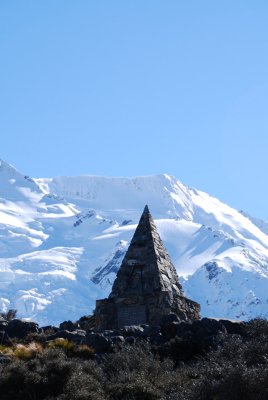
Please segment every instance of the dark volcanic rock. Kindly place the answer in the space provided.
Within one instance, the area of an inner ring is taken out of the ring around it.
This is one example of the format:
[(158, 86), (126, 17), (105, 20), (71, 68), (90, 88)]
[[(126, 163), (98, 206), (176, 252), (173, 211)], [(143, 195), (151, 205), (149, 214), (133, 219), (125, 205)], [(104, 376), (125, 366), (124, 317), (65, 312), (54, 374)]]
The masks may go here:
[(182, 338), (188, 336), (186, 337), (190, 337), (193, 336), (194, 332), (193, 324), (184, 322), (181, 322), (181, 323), (177, 325), (177, 336), (182, 337)]
[(194, 321), (192, 325), (194, 333), (199, 337), (214, 336), (222, 333), (226, 334), (227, 332), (226, 328), (225, 327), (221, 322), (214, 319), (206, 318), (201, 319), (203, 320), (198, 321)]
[(150, 335), (150, 342), (153, 344), (158, 346), (164, 343), (166, 340), (160, 331), (159, 333), (157, 333)]
[(152, 336), (157, 335), (161, 332), (161, 327), (158, 325), (147, 325), (149, 326), (145, 326), (145, 327), (142, 334), (143, 337), (148, 337)]
[(162, 326), (161, 331), (164, 336), (164, 337), (171, 338), (175, 337), (177, 335), (178, 327), (181, 324), (178, 322), (173, 321), (175, 322), (168, 323)]
[(60, 324), (59, 326), (60, 330), (67, 330), (71, 332), (71, 331), (75, 331), (78, 327), (78, 325), (69, 320), (70, 321), (65, 321)]
[(135, 344), (136, 340), (135, 337), (131, 336), (129, 336), (125, 338), (125, 343), (130, 344), (128, 345), (132, 345)]
[(97, 353), (101, 353), (108, 352), (111, 348), (111, 341), (107, 338), (105, 337), (101, 334), (87, 333), (86, 338), (86, 344), (94, 348)]
[(121, 344), (125, 342), (125, 340), (124, 336), (111, 336), (110, 339), (113, 344)]
[(85, 331), (91, 330), (95, 328), (95, 317), (91, 315), (87, 315), (89, 316), (84, 316), (80, 318), (77, 322), (77, 325), (81, 328), (79, 329), (87, 330)]
[[(120, 331), (116, 330), (106, 330), (102, 331), (102, 333), (103, 335), (108, 337), (115, 336), (120, 336)], [(93, 333), (95, 333), (94, 331)]]
[(120, 334), (124, 336), (133, 336), (137, 337), (142, 335), (144, 331), (144, 330), (141, 326), (137, 326), (133, 325), (134, 326), (125, 326), (124, 328), (120, 329)]
[(17, 337), (18, 338), (24, 338), (27, 334), (32, 333), (38, 333), (38, 324), (37, 324), (33, 322), (24, 321), (19, 319), (14, 319), (8, 323), (6, 330), (7, 335), (11, 338)]
[(39, 329), (39, 333), (50, 334), (50, 335), (59, 331), (61, 330), (57, 327), (50, 325), (46, 325), (48, 326), (44, 326), (40, 328)]
[(168, 313), (170, 314), (165, 315), (161, 318), (160, 325), (163, 326), (167, 324), (169, 324), (175, 322), (179, 322), (179, 318), (176, 314), (172, 313)]
[(241, 321), (236, 321), (224, 320), (222, 319), (218, 321), (226, 328), (228, 334), (237, 334), (242, 336), (246, 335), (246, 323)]
[(54, 340), (60, 338), (67, 339), (77, 344), (85, 344), (86, 342), (86, 331), (81, 330), (71, 331), (73, 332), (66, 330), (61, 330), (63, 331), (59, 331), (49, 336), (48, 336), (47, 340), (49, 341)]

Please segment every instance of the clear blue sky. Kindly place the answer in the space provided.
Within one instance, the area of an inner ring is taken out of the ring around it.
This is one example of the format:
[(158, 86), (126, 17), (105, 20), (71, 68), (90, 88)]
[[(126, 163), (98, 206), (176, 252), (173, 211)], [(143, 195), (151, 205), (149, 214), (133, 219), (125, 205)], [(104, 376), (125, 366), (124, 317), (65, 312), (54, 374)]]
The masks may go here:
[(268, 145), (268, 0), (203, 1), (157, 0), (45, 0), (0, 0), (0, 131), (1, 139), (0, 156), (26, 174), (37, 177), (46, 176), (89, 174), (123, 176), (145, 175), (165, 172), (175, 176), (188, 185), (204, 190), (237, 208), (246, 210), (256, 216), (268, 219), (267, 155)]

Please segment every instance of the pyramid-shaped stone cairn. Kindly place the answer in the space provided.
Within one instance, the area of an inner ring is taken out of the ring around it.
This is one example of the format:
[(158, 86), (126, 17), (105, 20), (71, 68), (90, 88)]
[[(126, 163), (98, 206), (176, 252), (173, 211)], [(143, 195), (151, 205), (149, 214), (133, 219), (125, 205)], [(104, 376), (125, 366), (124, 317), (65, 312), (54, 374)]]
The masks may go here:
[(95, 318), (97, 330), (114, 329), (129, 325), (149, 324), (154, 325), (158, 325), (161, 321), (162, 317), (171, 313), (175, 313), (181, 321), (191, 321), (200, 318), (200, 305), (197, 303), (184, 297), (175, 268), (161, 240), (154, 222), (149, 211), (148, 206), (146, 206), (140, 220), (128, 249), (113, 285), (111, 295), (106, 299), (96, 301)]

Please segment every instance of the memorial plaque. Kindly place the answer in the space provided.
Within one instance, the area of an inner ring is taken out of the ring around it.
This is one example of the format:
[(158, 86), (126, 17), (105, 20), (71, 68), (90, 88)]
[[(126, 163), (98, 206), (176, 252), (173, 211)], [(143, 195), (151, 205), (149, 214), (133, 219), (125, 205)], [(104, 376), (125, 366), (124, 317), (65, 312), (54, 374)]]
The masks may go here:
[(146, 319), (146, 307), (144, 306), (135, 306), (137, 305), (133, 306), (122, 307), (118, 309), (118, 328), (120, 328), (124, 326), (137, 325), (144, 324), (147, 322)]

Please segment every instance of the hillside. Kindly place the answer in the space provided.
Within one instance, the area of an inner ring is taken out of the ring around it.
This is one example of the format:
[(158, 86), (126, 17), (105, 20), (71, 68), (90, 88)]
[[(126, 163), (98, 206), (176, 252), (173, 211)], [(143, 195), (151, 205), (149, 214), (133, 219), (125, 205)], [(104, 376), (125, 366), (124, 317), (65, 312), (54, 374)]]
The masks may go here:
[(186, 295), (201, 304), (202, 316), (236, 319), (248, 319), (259, 316), (267, 318), (268, 286), (268, 245), (267, 226), (264, 222), (240, 212), (201, 191), (189, 188), (176, 179), (168, 175), (161, 175), (131, 178), (112, 178), (89, 176), (45, 178), (32, 179), (22, 174), (6, 162), (0, 161), (0, 308), (4, 311), (10, 308), (18, 309), (18, 316), (35, 320), (41, 324), (55, 324), (67, 319), (76, 320), (79, 316), (91, 313), (95, 305), (95, 299), (104, 297), (110, 292), (111, 286), (145, 204), (148, 204), (164, 243), (175, 265)]

